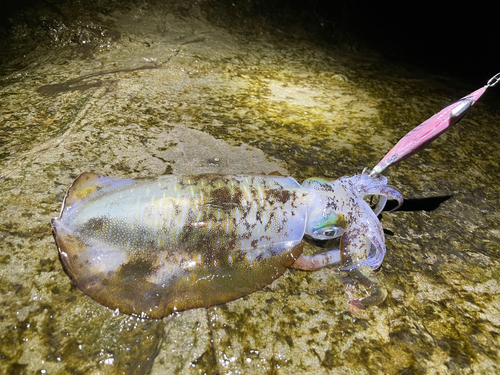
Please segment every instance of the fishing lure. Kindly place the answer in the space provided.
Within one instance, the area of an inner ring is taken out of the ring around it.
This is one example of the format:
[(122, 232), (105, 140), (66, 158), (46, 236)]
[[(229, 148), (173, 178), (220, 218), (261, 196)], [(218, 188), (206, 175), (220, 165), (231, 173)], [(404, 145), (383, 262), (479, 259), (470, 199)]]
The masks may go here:
[[(83, 173), (72, 184), (65, 197), (60, 216), (52, 220), (52, 227), (63, 265), (80, 290), (98, 302), (114, 310), (143, 317), (160, 318), (177, 311), (220, 304), (242, 297), (260, 289), (282, 275), (287, 268), (311, 270), (334, 264), (337, 269), (348, 272), (369, 288), (370, 296), (352, 302), (360, 308), (381, 303), (388, 294), (372, 272), (381, 265), (386, 251), (383, 229), (377, 217), (384, 207), (388, 198), (397, 200), (399, 206), (404, 201), (401, 193), (387, 184), (387, 179), (380, 175), (382, 171), (413, 154), (461, 119), (487, 88), (496, 84), (500, 78), (500, 72), (485, 86), (445, 108), (409, 133), (370, 171), (351, 177), (342, 177), (332, 182), (312, 177), (300, 184), (291, 177), (272, 175), (265, 176), (208, 174), (181, 176), (170, 175), (144, 179), (116, 179), (93, 173)], [(320, 240), (340, 239), (340, 248), (310, 256), (302, 255), (304, 237)], [(368, 196), (379, 196), (378, 204), (372, 209), (365, 200)]]

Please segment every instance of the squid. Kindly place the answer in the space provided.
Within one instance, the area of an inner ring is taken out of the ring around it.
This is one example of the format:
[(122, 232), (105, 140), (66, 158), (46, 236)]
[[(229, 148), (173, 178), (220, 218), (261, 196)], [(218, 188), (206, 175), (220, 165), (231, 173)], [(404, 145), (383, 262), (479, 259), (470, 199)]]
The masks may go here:
[[(360, 309), (382, 303), (387, 295), (386, 289), (377, 279), (374, 272), (383, 262), (386, 250), (383, 228), (378, 219), (388, 199), (396, 200), (398, 207), (403, 203), (403, 195), (387, 183), (387, 178), (381, 175), (382, 171), (412, 155), (460, 120), (485, 91), (500, 81), (500, 72), (482, 88), (450, 105), (411, 131), (372, 169), (350, 177), (345, 176), (333, 181), (311, 177), (300, 184), (293, 178), (277, 174), (265, 175), (220, 175), (216, 174), (170, 175), (141, 179), (117, 179), (94, 173), (83, 172), (72, 184), (66, 194), (59, 217), (52, 220), (51, 224), (63, 267), (81, 291), (103, 305), (116, 311), (148, 318), (161, 318), (178, 311), (222, 304), (250, 294), (273, 282), (288, 269), (313, 270), (328, 266), (348, 273), (368, 288), (369, 296), (350, 303)], [(315, 255), (302, 255), (304, 243), (308, 239), (323, 241), (339, 239), (339, 247)], [(378, 203), (372, 207), (368, 201), (378, 197)]]

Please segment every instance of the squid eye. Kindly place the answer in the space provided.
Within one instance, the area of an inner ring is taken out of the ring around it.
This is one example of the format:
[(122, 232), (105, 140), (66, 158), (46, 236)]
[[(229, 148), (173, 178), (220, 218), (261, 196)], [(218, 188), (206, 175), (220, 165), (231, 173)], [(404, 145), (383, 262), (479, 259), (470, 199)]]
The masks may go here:
[(328, 225), (313, 231), (312, 237), (316, 239), (324, 240), (328, 239), (332, 239), (341, 236), (344, 232), (344, 228), (342, 227), (337, 226), (333, 225)]

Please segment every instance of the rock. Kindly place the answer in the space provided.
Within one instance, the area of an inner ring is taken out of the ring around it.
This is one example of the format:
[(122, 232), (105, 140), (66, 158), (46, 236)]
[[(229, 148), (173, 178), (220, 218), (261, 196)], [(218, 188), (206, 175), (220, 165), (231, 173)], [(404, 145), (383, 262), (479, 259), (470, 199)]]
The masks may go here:
[(238, 25), (204, 3), (173, 2), (169, 4), (144, 4), (83, 14), (84, 23), (77, 28), (77, 16), (64, 27), (58, 22), (64, 42), (43, 42), (23, 59), (12, 50), (12, 58), (2, 64), (0, 118), (0, 362), (1, 373), (173, 373), (388, 373), (499, 373), (500, 229), (498, 190), (500, 171), (498, 94), (491, 89), (460, 123), (425, 150), (387, 172), (390, 183), (402, 191), (408, 201), (399, 212), (381, 214), (388, 251), (379, 274), (390, 292), (385, 304), (349, 315), (349, 298), (366, 292), (328, 267), (316, 272), (291, 271), (263, 290), (224, 305), (174, 314), (161, 321), (144, 320), (111, 312), (79, 292), (61, 267), (49, 220), (57, 215), (68, 186), (81, 172), (92, 171), (115, 177), (137, 177), (171, 173), (264, 173), (278, 171), (301, 180), (315, 175), (332, 179), (361, 172), (364, 167), (373, 167), (401, 136), (446, 105), (477, 88), (387, 62), (373, 53), (323, 45), (311, 40), (305, 30), (285, 34), (259, 18), (249, 19), (253, 29)]

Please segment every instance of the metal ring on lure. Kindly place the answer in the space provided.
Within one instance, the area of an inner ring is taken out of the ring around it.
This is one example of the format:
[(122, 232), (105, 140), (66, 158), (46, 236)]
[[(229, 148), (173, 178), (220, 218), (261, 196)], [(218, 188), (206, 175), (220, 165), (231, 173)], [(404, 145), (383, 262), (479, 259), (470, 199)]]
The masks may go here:
[[(84, 173), (77, 178), (67, 193), (60, 216), (51, 222), (62, 261), (68, 273), (83, 292), (103, 305), (122, 312), (156, 318), (160, 318), (176, 311), (225, 303), (256, 291), (275, 280), (288, 268), (315, 269), (331, 264), (339, 264), (339, 268), (352, 270), (362, 266), (377, 268), (382, 262), (385, 252), (383, 232), (375, 214), (363, 199), (365, 195), (381, 194), (402, 201), (401, 193), (387, 185), (384, 177), (373, 179), (363, 174), (330, 182), (320, 179), (308, 179), (301, 185), (291, 177), (277, 176), (222, 175), (164, 176), (152, 179), (115, 179), (92, 173)], [(301, 256), (304, 235), (317, 239), (343, 238), (341, 249), (310, 257)], [(370, 254), (370, 242), (376, 249)]]

